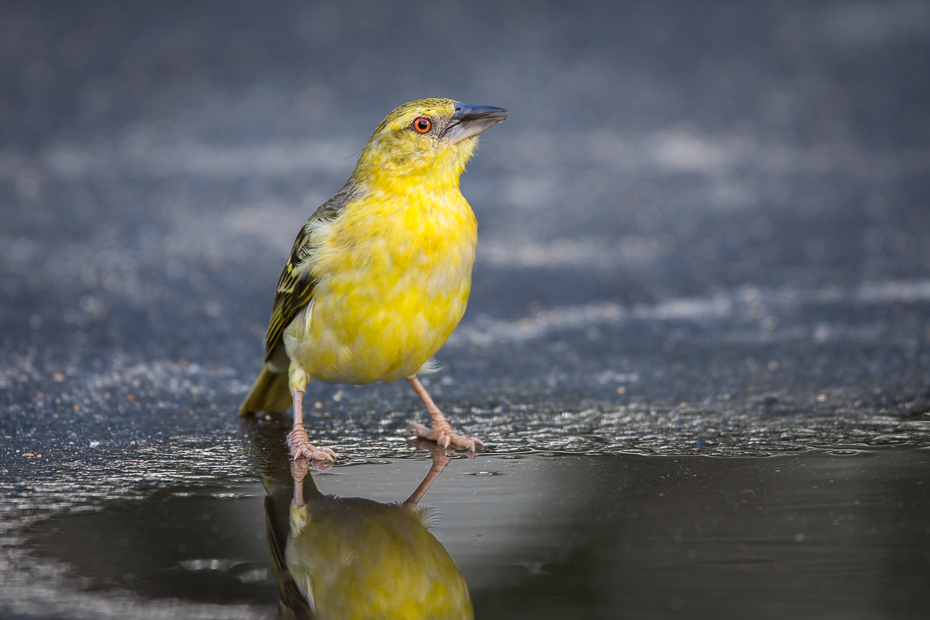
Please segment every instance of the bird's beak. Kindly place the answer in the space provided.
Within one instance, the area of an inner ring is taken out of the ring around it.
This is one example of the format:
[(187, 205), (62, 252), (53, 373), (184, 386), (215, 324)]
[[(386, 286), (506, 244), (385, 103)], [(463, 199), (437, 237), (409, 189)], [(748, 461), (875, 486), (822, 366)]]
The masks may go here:
[(454, 114), (440, 135), (449, 139), (449, 145), (454, 144), (462, 140), (479, 134), (507, 118), (508, 111), (498, 107), (456, 103)]

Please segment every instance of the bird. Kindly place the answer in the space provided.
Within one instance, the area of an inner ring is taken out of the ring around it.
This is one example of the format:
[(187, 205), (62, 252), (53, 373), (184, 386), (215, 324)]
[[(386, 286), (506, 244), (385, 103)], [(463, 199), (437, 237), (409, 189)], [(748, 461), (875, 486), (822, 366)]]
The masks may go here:
[(460, 178), (477, 145), (478, 135), (507, 118), (508, 111), (499, 107), (461, 103), (452, 99), (432, 98), (408, 102), (389, 113), (373, 132), (346, 184), (308, 218), (298, 233), (277, 285), (265, 343), (265, 364), (240, 408), (239, 416), (282, 413), (293, 403), (293, 427), (286, 440), (292, 457), (320, 461), (336, 461), (333, 449), (312, 445), (303, 424), (302, 403), (307, 384), (312, 381), (352, 384), (386, 383), (405, 378), (423, 402), (431, 418), (431, 427), (410, 423), (408, 432), (446, 447), (475, 451), (484, 444), (474, 437), (464, 437), (455, 432), (416, 374), (430, 370), (431, 360), (458, 325), (466, 309), (477, 242), (477, 221), (460, 188)]

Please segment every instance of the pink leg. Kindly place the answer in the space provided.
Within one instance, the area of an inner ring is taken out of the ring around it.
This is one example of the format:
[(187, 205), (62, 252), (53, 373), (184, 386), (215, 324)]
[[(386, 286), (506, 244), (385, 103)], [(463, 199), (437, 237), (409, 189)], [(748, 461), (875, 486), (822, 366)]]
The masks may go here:
[(336, 455), (334, 451), (328, 448), (318, 448), (310, 443), (302, 422), (302, 403), (303, 391), (295, 390), (293, 396), (294, 422), (293, 428), (288, 436), (287, 441), (292, 459), (302, 458), (319, 461), (335, 461)]
[(431, 429), (420, 424), (410, 423), (406, 429), (414, 431), (417, 437), (434, 441), (443, 446), (463, 449), (474, 452), (479, 447), (483, 447), (483, 443), (474, 437), (465, 438), (454, 432), (451, 426), (431, 398), (417, 377), (413, 375), (407, 379), (414, 390), (424, 403), (430, 415), (432, 422)]

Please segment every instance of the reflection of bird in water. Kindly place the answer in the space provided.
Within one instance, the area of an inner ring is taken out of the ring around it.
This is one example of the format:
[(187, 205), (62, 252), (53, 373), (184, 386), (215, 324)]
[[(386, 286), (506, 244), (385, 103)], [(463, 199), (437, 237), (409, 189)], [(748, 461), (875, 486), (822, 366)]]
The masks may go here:
[(507, 118), (502, 108), (465, 104), (446, 99), (424, 99), (406, 104), (391, 112), (375, 130), (347, 184), (309, 218), (298, 235), (278, 284), (266, 339), (266, 363), (239, 412), (242, 417), (256, 412), (279, 413), (294, 403), (294, 425), (288, 439), (293, 457), (333, 461), (334, 451), (311, 445), (302, 422), (302, 397), (309, 380), (359, 384), (406, 378), (427, 407), (433, 426), (410, 425), (417, 435), (450, 446), (472, 450), (481, 442), (456, 434), (416, 376), (445, 342), (463, 316), (469, 294), (477, 236), (476, 218), (459, 189), (459, 178), (476, 147), (478, 134)]
[(290, 504), (288, 522), (283, 519), (282, 485), (269, 489), (266, 505), (268, 521), (268, 539), (281, 599), (280, 617), (326, 619), (457, 619), (474, 618), (466, 584), (457, 566), (438, 540), (427, 529), (427, 516), (416, 504), (449, 462), (444, 449), (433, 446), (433, 463), (426, 477), (411, 497), (401, 504), (384, 504), (361, 498), (340, 498), (322, 495), (308, 474), (308, 462), (301, 458), (292, 464), (293, 500)]

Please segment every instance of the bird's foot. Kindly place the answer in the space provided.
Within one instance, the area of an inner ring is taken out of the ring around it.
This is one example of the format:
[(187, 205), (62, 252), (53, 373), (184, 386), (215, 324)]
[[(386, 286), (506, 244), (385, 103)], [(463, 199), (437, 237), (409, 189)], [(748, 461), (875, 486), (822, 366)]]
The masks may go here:
[(302, 424), (295, 424), (293, 430), (288, 434), (287, 441), (292, 459), (306, 459), (312, 461), (328, 461), (333, 462), (337, 459), (335, 452), (329, 448), (318, 448), (309, 442), (308, 435)]
[(436, 422), (435, 420), (431, 429), (421, 424), (415, 423), (408, 424), (407, 429), (408, 433), (412, 431), (416, 437), (433, 441), (445, 448), (451, 447), (465, 450), (473, 453), (480, 447), (484, 447), (483, 443), (475, 437), (464, 437), (455, 432), (449, 423), (444, 420)]

